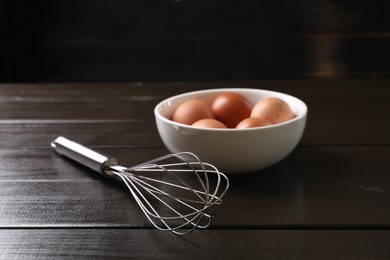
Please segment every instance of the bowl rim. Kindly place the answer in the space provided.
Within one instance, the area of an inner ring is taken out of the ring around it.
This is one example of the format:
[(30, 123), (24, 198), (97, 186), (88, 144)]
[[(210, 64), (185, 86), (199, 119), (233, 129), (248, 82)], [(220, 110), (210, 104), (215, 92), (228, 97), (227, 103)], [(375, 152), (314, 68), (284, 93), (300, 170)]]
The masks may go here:
[[(294, 96), (285, 93), (272, 90), (253, 88), (215, 88), (213, 89), (206, 89), (187, 92), (175, 95), (167, 98), (161, 101), (155, 106), (154, 110), (154, 114), (156, 118), (174, 126), (196, 130), (201, 131), (209, 131), (232, 132), (257, 131), (260, 129), (270, 129), (294, 123), (302, 119), (306, 118), (308, 112), (308, 108), (306, 104), (300, 99)], [(208, 128), (198, 127), (181, 123), (176, 122), (170, 119), (163, 116), (160, 112), (163, 105), (177, 99), (193, 95), (200, 94), (214, 93), (235, 92), (235, 91), (254, 92), (262, 92), (264, 93), (281, 95), (290, 98), (288, 99), (293, 99), (300, 104), (301, 112), (299, 115), (290, 120), (283, 122), (271, 125), (258, 127), (235, 129), (237, 128)]]

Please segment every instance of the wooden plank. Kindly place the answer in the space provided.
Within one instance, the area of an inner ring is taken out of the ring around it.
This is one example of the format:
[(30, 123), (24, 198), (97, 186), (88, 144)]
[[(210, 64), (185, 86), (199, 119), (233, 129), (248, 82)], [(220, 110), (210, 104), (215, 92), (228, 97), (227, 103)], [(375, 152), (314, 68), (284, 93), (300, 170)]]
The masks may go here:
[(120, 120), (52, 120), (18, 120), (0, 121), (0, 141), (2, 149), (27, 148), (42, 147), (47, 148), (53, 140), (59, 136), (64, 136), (68, 138), (91, 146), (106, 147), (125, 147), (132, 148), (163, 147), (163, 144), (158, 134), (156, 126), (154, 121)]
[(217, 38), (205, 39), (165, 39), (159, 41), (127, 38), (123, 39), (80, 39), (48, 38), (38, 39), (35, 44), (29, 47), (32, 50), (18, 51), (24, 46), (17, 46), (29, 39), (20, 39), (10, 45), (15, 54), (9, 62), (11, 82), (56, 82), (159, 81), (192, 80), (239, 80), (246, 79), (253, 80), (277, 78), (369, 77), (389, 77), (390, 69), (387, 63), (388, 57), (386, 50), (390, 43), (390, 39), (387, 34), (359, 35), (337, 35), (292, 36), (278, 37), (269, 36), (244, 39)]
[[(14, 102), (24, 98), (31, 101), (44, 101), (52, 96), (52, 103), (57, 97), (59, 102), (81, 99), (86, 102), (92, 102), (94, 98), (98, 101), (110, 100), (115, 98), (130, 101), (149, 101), (182, 93), (202, 89), (232, 87), (242, 87), (267, 89), (284, 92), (294, 95), (303, 96), (354, 96), (384, 94), (388, 95), (390, 91), (387, 87), (390, 81), (386, 78), (366, 79), (368, 78), (352, 79), (339, 78), (341, 79), (307, 79), (285, 80), (281, 79), (277, 80), (250, 80), (228, 81), (203, 81), (187, 82), (183, 81), (161, 82), (98, 83), (53, 83), (39, 84), (35, 83), (29, 84), (18, 83), (0, 84), (0, 91), (3, 102), (9, 99)], [(85, 97), (85, 93), (90, 94)]]
[[(50, 148), (48, 143), (46, 148), (30, 148), (24, 149), (20, 148), (12, 149), (0, 149), (0, 161), (1, 159), (0, 172), (1, 180), (5, 181), (9, 181), (13, 180), (18, 181), (38, 180), (63, 181), (76, 181), (97, 180), (101, 181), (106, 180), (98, 174), (74, 163), (55, 153), (54, 149)], [(91, 145), (90, 147), (101, 153), (115, 157), (125, 166), (133, 166), (163, 155), (167, 153), (166, 148), (142, 148), (138, 147), (130, 148), (111, 148), (95, 146)]]
[[(309, 147), (300, 147), (282, 162), (273, 167), (258, 173), (234, 176), (230, 176), (231, 186), (222, 205), (215, 208), (217, 216), (212, 226), (223, 228), (233, 227), (238, 228), (338, 228), (367, 228), (390, 227), (390, 178), (388, 172), (388, 163), (390, 159), (390, 148), (386, 146), (380, 147), (363, 146), (359, 147)], [(107, 180), (84, 168), (57, 155), (50, 149), (31, 149), (25, 150), (1, 150), (0, 158), (2, 162), (0, 170), (0, 227), (7, 227), (99, 227), (104, 226), (133, 227), (150, 226), (127, 191), (121, 183)], [(141, 160), (161, 154), (161, 149), (106, 149), (99, 150), (116, 156), (124, 165), (135, 165), (137, 160)]]
[(334, 230), (330, 231), (322, 230), (207, 230), (200, 232), (196, 231), (185, 237), (171, 235), (173, 234), (152, 230), (80, 229), (8, 230), (3, 228), (0, 232), (0, 256), (5, 259), (93, 259), (100, 258), (109, 259), (128, 258), (147, 259), (151, 258), (166, 259), (207, 259), (212, 258), (235, 259), (243, 258), (248, 259), (386, 259), (390, 256), (388, 244), (390, 237), (390, 231), (370, 230)]
[(361, 144), (370, 145), (390, 143), (390, 126), (389, 122), (390, 107), (386, 104), (390, 94), (388, 79), (362, 80), (328, 80), (266, 81), (208, 82), (186, 83), (181, 82), (165, 83), (101, 84), (60, 84), (40, 85), (6, 84), (0, 85), (0, 138), (3, 148), (47, 146), (57, 135), (65, 135), (82, 142), (99, 146), (162, 146), (154, 121), (153, 109), (158, 102), (172, 95), (205, 88), (236, 87), (262, 88), (285, 92), (297, 96), (307, 103), (309, 110), (307, 128), (300, 144), (307, 145), (350, 145)]
[(7, 32), (7, 26), (4, 7), (3, 1), (1, 2), (0, 3), (0, 82), (6, 82), (9, 80), (8, 75), (9, 64), (8, 63)]
[[(23, 149), (41, 147), (47, 148), (49, 145), (57, 136), (62, 135), (74, 140), (91, 146), (100, 147), (118, 147), (139, 148), (164, 147), (156, 127), (154, 120), (144, 121), (125, 121), (116, 120), (111, 121), (107, 120), (98, 121), (92, 120), (84, 120), (80, 121), (74, 120), (18, 120), (0, 121), (0, 141), (2, 149), (10, 149), (19, 148)], [(390, 145), (390, 127), (389, 120), (384, 118), (374, 118), (366, 119), (363, 124), (360, 118), (347, 119), (315, 119), (310, 117), (304, 134), (299, 145)]]
[(156, 104), (164, 99), (176, 94), (207, 88), (236, 87), (253, 87), (284, 91), (289, 94), (296, 96), (306, 102), (309, 108), (309, 117), (314, 118), (340, 119), (363, 118), (383, 118), (388, 119), (389, 109), (386, 102), (390, 92), (388, 87), (389, 81), (385, 79), (372, 81), (366, 80), (336, 81), (318, 80), (296, 81), (268, 81), (238, 82), (192, 83), (188, 84), (179, 82), (160, 84), (53, 84), (41, 85), (0, 85), (0, 100), (1, 104), (0, 119), (97, 119), (154, 120), (153, 110)]
[[(237, 0), (229, 1), (217, 0), (174, 2), (166, 0), (155, 1), (145, 0), (134, 0), (130, 2), (125, 0), (108, 1), (98, 0), (93, 1), (57, 0), (55, 4), (40, 0), (32, 2), (24, 0), (15, 0), (10, 2), (5, 2), (5, 9), (10, 28), (30, 36), (74, 38), (79, 37), (100, 38), (117, 37), (152, 37), (156, 39), (171, 37), (191, 37), (195, 38), (211, 36), (223, 36), (238, 37), (268, 34), (299, 34), (320, 32), (324, 33), (335, 32), (341, 33), (356, 32), (375, 32), (388, 31), (389, 27), (388, 18), (386, 11), (390, 5), (385, 1), (377, 1), (375, 5), (367, 1), (362, 1), (355, 3), (347, 1), (333, 2), (326, 2), (322, 1), (310, 2), (299, 0), (292, 3), (285, 0), (276, 5), (272, 0), (242, 2)], [(30, 27), (41, 28), (37, 31), (29, 31)], [(35, 17), (31, 14), (36, 14), (39, 18)], [(26, 9), (20, 9), (21, 5)]]
[(219, 0), (197, 1), (100, 1), (83, 1), (57, 0), (55, 4), (50, 4), (45, 1), (33, 1), (18, 0), (4, 2), (4, 9), (8, 43), (10, 80), (14, 82), (103, 81), (155, 80), (244, 79), (255, 79), (275, 77), (285, 77), (383, 76), (389, 76), (387, 47), (389, 43), (389, 21), (386, 11), (390, 5), (385, 1), (377, 1), (374, 5), (367, 1), (357, 3), (320, 1), (282, 1), (276, 5), (271, 1), (223, 1)]

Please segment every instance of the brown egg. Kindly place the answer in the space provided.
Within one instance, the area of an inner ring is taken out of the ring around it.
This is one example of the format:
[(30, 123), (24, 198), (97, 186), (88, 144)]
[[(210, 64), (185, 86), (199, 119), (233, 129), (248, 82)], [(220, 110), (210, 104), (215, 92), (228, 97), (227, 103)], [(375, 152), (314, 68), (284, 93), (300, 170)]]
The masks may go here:
[(227, 128), (223, 123), (217, 120), (213, 119), (203, 119), (198, 121), (193, 124), (192, 125), (192, 126), (204, 128)]
[(266, 119), (272, 123), (275, 124), (287, 121), (293, 119), (295, 116), (289, 105), (284, 101), (278, 98), (266, 98), (256, 103), (252, 111), (250, 117), (262, 118)]
[(190, 125), (199, 120), (208, 118), (215, 119), (215, 117), (212, 112), (210, 108), (209, 104), (204, 101), (196, 99), (195, 99), (184, 102), (178, 106), (173, 115), (172, 120), (179, 123)]
[(242, 121), (235, 127), (238, 129), (247, 128), (260, 127), (270, 125), (272, 125), (273, 124), (269, 121), (265, 119), (261, 118), (247, 118)]
[(211, 105), (211, 109), (216, 117), (216, 119), (220, 121), (230, 128), (235, 128), (237, 124), (247, 117), (249, 117), (253, 106), (245, 97), (240, 94), (232, 92), (227, 92), (216, 97)]

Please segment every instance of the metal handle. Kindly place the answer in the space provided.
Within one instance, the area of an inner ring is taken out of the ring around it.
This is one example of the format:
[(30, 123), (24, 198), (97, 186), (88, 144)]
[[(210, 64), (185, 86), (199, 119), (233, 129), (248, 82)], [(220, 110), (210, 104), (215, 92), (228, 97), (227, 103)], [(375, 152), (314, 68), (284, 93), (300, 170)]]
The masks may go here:
[(112, 176), (113, 174), (109, 168), (109, 166), (118, 166), (118, 161), (114, 158), (109, 158), (90, 149), (82, 145), (70, 140), (60, 136), (53, 141), (51, 145), (55, 150), (58, 153), (69, 158), (102, 174), (105, 176)]

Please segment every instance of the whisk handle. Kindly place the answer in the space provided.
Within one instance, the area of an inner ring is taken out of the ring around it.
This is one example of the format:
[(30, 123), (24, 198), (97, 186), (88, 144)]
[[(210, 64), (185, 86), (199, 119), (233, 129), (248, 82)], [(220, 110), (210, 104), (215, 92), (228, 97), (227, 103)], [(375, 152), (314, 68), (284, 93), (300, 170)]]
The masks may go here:
[(77, 162), (106, 176), (113, 176), (113, 174), (109, 168), (109, 166), (116, 166), (119, 164), (115, 158), (109, 158), (86, 147), (80, 144), (60, 136), (53, 141), (51, 145), (55, 150), (56, 152), (73, 160)]

